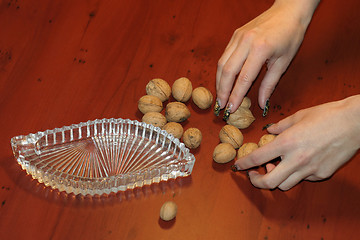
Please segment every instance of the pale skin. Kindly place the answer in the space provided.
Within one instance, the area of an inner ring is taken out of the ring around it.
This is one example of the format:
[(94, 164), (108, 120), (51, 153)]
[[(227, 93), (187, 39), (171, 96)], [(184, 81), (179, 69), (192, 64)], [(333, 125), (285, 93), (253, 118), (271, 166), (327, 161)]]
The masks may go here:
[[(351, 159), (360, 147), (360, 95), (356, 95), (340, 101), (332, 102), (299, 111), (266, 129), (270, 133), (278, 135), (272, 142), (237, 160), (235, 164), (240, 171), (266, 164), (267, 174), (261, 174), (255, 170), (249, 170), (249, 179), (255, 187), (267, 189), (278, 188), (284, 190), (288, 190), (303, 180), (316, 181), (329, 178), (334, 172)], [(217, 98), (221, 108), (232, 106), (230, 112), (235, 111), (265, 63), (267, 71), (261, 82), (259, 90), (259, 107), (264, 108), (266, 100), (270, 98), (281, 76), (286, 70), (301, 45), (308, 25), (319, 0), (276, 0), (272, 7), (259, 16), (242, 27), (236, 30), (219, 61), (216, 79)], [(268, 162), (278, 157), (282, 159), (277, 166)], [(334, 126), (343, 126), (335, 129)]]

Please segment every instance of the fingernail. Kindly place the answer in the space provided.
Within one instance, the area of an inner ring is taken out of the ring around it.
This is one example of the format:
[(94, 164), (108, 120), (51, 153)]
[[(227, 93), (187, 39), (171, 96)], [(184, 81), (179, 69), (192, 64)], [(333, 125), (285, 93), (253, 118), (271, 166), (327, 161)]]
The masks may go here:
[(275, 123), (268, 123), (270, 124), (265, 124), (267, 125), (263, 126), (262, 130), (266, 130), (268, 128)]
[(217, 116), (219, 116), (221, 108), (220, 110), (220, 100), (217, 99), (215, 103), (214, 110), (214, 114)]
[(241, 170), (238, 166), (234, 164), (234, 165), (231, 166), (231, 170), (234, 172), (236, 172)]
[(270, 102), (269, 103), (269, 99), (267, 99), (265, 105), (262, 116), (264, 117), (268, 114)]
[(229, 103), (225, 109), (223, 118), (226, 122), (227, 121), (230, 115), (230, 112), (233, 105), (230, 103)]

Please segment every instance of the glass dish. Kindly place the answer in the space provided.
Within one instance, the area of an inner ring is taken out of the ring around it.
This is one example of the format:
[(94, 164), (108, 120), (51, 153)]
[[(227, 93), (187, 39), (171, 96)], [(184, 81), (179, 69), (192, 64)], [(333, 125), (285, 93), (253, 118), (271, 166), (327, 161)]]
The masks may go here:
[(63, 127), (27, 135), (16, 136), (11, 139), (11, 143), (14, 155), (21, 167), (35, 179), (44, 184), (58, 190), (76, 194), (91, 195), (123, 191), (137, 187), (190, 175), (195, 162), (195, 157), (184, 144), (165, 131), (146, 123), (124, 119), (101, 119)]

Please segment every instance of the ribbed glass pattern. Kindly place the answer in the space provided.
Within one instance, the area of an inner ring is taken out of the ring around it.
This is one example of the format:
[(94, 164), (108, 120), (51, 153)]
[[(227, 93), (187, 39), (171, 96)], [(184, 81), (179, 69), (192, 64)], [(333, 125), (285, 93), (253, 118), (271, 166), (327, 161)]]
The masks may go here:
[(20, 165), (34, 178), (48, 186), (70, 193), (87, 195), (101, 194), (127, 190), (165, 180), (172, 179), (182, 176), (187, 176), (191, 174), (195, 161), (193, 154), (176, 138), (164, 131), (151, 125), (142, 122), (120, 119), (101, 119), (36, 133), (25, 136), (21, 135), (11, 139), (14, 155)]

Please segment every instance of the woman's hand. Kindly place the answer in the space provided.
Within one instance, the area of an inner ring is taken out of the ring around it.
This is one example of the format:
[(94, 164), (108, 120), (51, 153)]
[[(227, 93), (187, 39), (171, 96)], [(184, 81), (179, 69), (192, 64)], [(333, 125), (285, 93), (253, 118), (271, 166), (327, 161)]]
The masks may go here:
[(313, 181), (325, 179), (331, 176), (336, 170), (350, 159), (360, 147), (360, 94), (340, 101), (325, 104), (299, 111), (293, 115), (286, 118), (268, 128), (269, 133), (279, 134), (273, 141), (256, 150), (247, 156), (237, 160), (235, 164), (240, 171), (264, 164), (278, 157), (282, 159), (278, 165), (268, 163), (266, 167), (267, 173), (263, 175), (254, 170), (249, 170), (249, 176), (253, 185), (259, 188), (272, 189), (277, 187), (283, 190), (288, 190), (303, 179)]
[[(216, 78), (217, 101), (221, 108), (232, 105), (230, 112), (234, 112), (238, 107), (253, 82), (259, 73), (263, 65), (266, 63), (267, 71), (259, 90), (259, 106), (264, 109), (265, 102), (271, 95), (280, 77), (284, 73), (297, 51), (301, 43), (310, 20), (319, 0), (276, 0), (272, 7), (242, 27), (236, 30), (218, 63)], [(233, 83), (238, 74), (235, 84)]]

